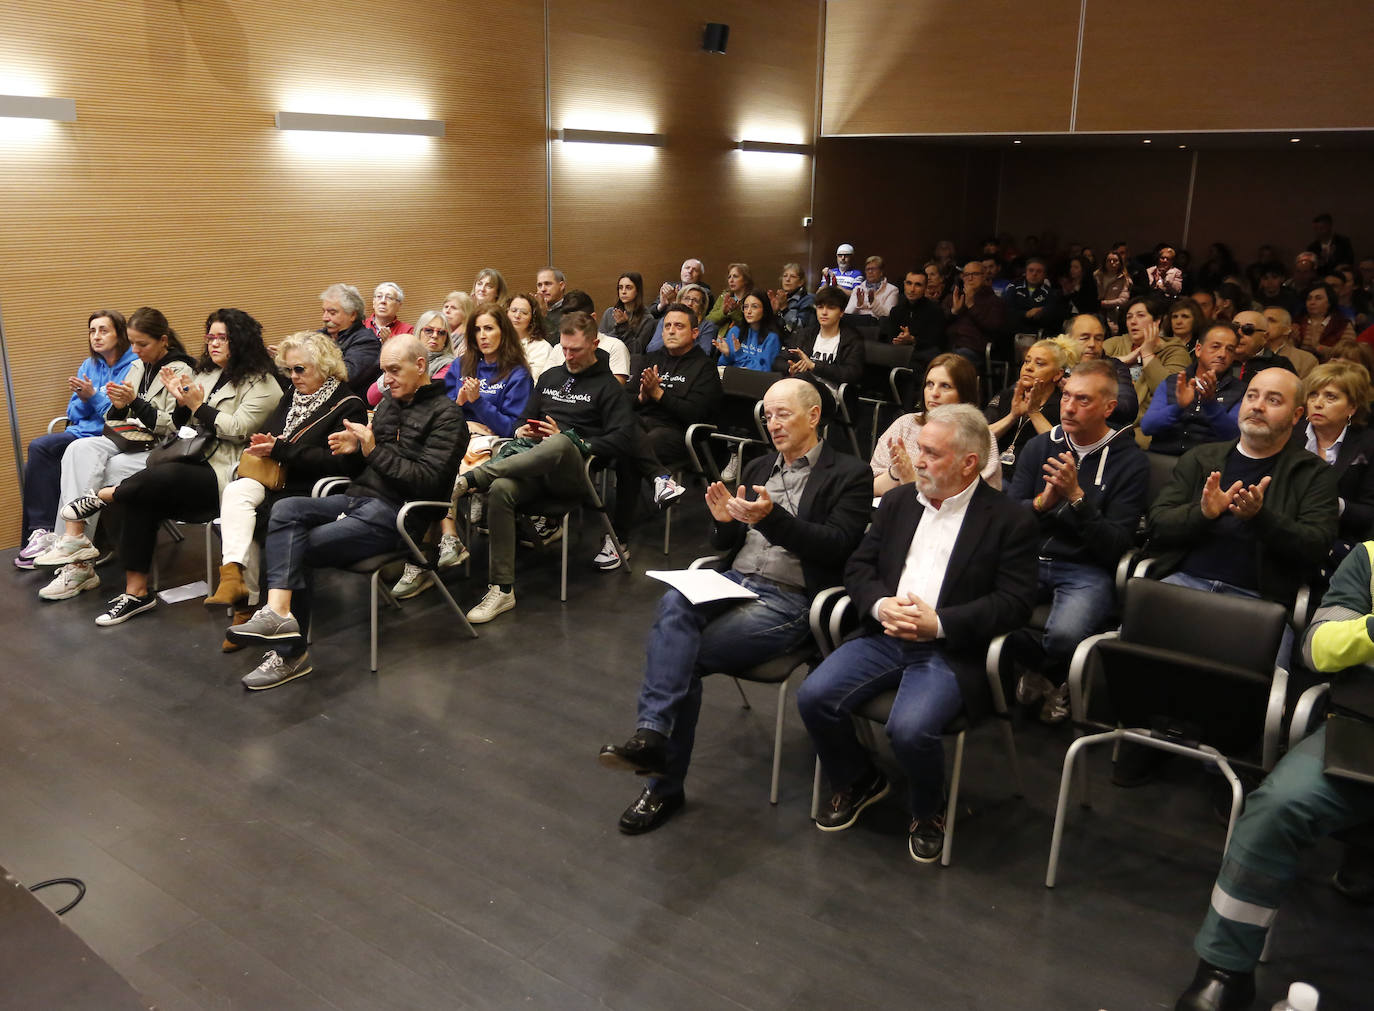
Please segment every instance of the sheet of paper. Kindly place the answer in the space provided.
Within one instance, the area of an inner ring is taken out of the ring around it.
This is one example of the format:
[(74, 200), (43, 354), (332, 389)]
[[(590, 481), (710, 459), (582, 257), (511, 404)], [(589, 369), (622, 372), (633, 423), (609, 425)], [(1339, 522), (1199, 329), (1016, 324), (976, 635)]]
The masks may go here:
[(210, 589), (205, 581), (201, 580), (162, 590), (158, 595), (159, 599), (165, 603), (170, 604), (209, 595)]
[(711, 568), (679, 570), (649, 570), (646, 575), (666, 583), (679, 591), (694, 604), (730, 599), (750, 599), (758, 597), (756, 593), (727, 578), (721, 573)]

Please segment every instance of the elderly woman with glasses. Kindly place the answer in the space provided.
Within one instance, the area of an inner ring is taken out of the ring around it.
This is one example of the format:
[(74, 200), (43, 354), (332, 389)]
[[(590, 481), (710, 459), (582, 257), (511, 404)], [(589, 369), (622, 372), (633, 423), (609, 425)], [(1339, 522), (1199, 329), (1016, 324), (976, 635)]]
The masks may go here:
[[(452, 334), (444, 312), (440, 310), (431, 310), (422, 314), (417, 322), (414, 333), (425, 348), (428, 356), (428, 374), (432, 381), (443, 381), (455, 360), (455, 356), (452, 344)], [(384, 393), (383, 376), (368, 388), (367, 404), (374, 409), (380, 403)]]
[[(309, 495), (317, 480), (330, 476), (354, 477), (365, 462), (359, 454), (336, 456), (329, 450), (329, 435), (345, 430), (344, 421), (367, 424), (367, 408), (349, 387), (342, 357), (334, 343), (320, 333), (300, 332), (279, 343), (275, 362), (293, 386), (290, 396), (283, 396), (259, 432), (251, 435), (244, 455), (270, 464), (260, 471), (246, 459), (240, 463), (238, 476), (224, 487), (220, 505), (222, 552), (218, 588), (204, 600), (207, 607), (234, 607), (234, 625), (251, 618), (258, 596), (261, 547), (273, 503), (286, 496)], [(229, 653), (239, 647), (226, 640), (222, 649)], [(254, 470), (254, 476), (243, 476), (246, 470)]]

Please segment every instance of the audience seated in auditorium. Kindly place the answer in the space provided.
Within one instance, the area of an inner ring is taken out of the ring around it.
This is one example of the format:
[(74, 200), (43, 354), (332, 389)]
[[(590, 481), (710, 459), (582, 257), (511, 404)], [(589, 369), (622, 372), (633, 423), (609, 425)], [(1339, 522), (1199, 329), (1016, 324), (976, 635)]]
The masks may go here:
[(949, 316), (948, 308), (943, 308), (948, 286), (945, 276), (934, 262), (928, 262), (923, 265), (923, 271), (927, 276), (926, 295), (927, 299), (942, 307), (947, 323)]
[[(66, 413), (66, 428), (37, 437), (30, 442), (23, 477), (22, 507), (23, 525), (22, 536), (23, 546), (14, 563), (21, 569), (33, 569), (35, 558), (51, 551), (56, 540), (54, 519), (60, 506), (61, 479), (64, 455), (77, 440), (100, 436), (105, 427), (105, 416), (112, 403), (106, 387), (123, 382), (139, 357), (131, 348), (125, 317), (116, 310), (97, 310), (88, 317), (87, 355), (65, 383), (70, 392)], [(87, 543), (81, 550), (93, 552), (76, 561), (96, 557), (94, 550)]]
[(81, 522), (113, 502), (122, 509), (119, 554), (125, 569), (125, 589), (95, 621), (100, 626), (114, 626), (153, 608), (157, 602), (147, 583), (159, 529), (164, 519), (203, 519), (218, 512), (220, 500), (253, 433), (259, 432), (283, 395), (276, 368), (263, 343), (260, 323), (239, 309), (230, 308), (213, 311), (206, 320), (205, 351), (197, 363), (194, 376), (186, 378), (177, 371), (164, 368), (159, 377), (176, 403), (170, 419), (174, 428), (194, 427), (198, 437), (176, 440), (182, 457), (152, 463), (115, 486), (107, 486), (70, 502), (63, 510), (63, 519)]
[[(1166, 378), (1187, 368), (1192, 360), (1183, 343), (1163, 334), (1162, 325), (1166, 304), (1151, 293), (1131, 298), (1125, 313), (1126, 333), (1106, 341), (1103, 353), (1122, 362), (1130, 369), (1139, 405), (1137, 423), (1147, 410), (1156, 389)], [(1143, 445), (1148, 445), (1148, 439), (1138, 436)]]
[(585, 459), (592, 454), (609, 462), (634, 451), (638, 427), (623, 388), (610, 369), (609, 358), (599, 347), (595, 320), (585, 312), (568, 310), (562, 319), (560, 340), (564, 362), (546, 369), (519, 416), (527, 421), (514, 431), (518, 441), (502, 451), (508, 453), (459, 477), (454, 489), (455, 501), (471, 493), (485, 493), (489, 541), (489, 587), (482, 601), (468, 612), (468, 620), (474, 624), (488, 622), (515, 606), (514, 581), (517, 510), (524, 504), (542, 500), (581, 502), (585, 496)]
[(995, 252), (990, 253), (985, 251), (979, 262), (983, 265), (985, 272), (985, 282), (1000, 299), (1011, 282), (1001, 275), (1002, 264)]
[(996, 351), (1007, 335), (1007, 312), (1003, 299), (997, 297), (987, 284), (985, 271), (980, 261), (971, 261), (964, 265), (960, 281), (943, 301), (943, 308), (949, 321), (946, 330), (948, 350), (964, 355), (981, 370), (985, 359), (986, 348), (990, 343)]
[(1306, 449), (1331, 465), (1337, 481), (1339, 520), (1339, 531), (1333, 562), (1338, 562), (1356, 544), (1374, 536), (1374, 431), (1367, 427), (1371, 386), (1369, 375), (1360, 365), (1334, 359), (1310, 371), (1303, 385), (1306, 419), (1298, 437)]
[(1060, 282), (1061, 294), (1061, 314), (1075, 315), (1099, 312), (1101, 304), (1091, 266), (1081, 254), (1071, 258)]
[(797, 704), (833, 793), (816, 816), (821, 831), (839, 831), (852, 826), (864, 808), (888, 794), (888, 781), (859, 741), (851, 714), (872, 698), (892, 688), (897, 692), (886, 727), (893, 753), (908, 782), (910, 817), (907, 848), (913, 860), (928, 863), (939, 859), (944, 841), (944, 758), (942, 730), (959, 713), (981, 714), (990, 707), (983, 662), (990, 639), (1021, 626), (1030, 616), (1035, 593), (1037, 528), (1029, 509), (990, 488), (978, 478), (987, 454), (987, 425), (973, 405), (953, 404), (931, 410), (919, 434), (915, 481), (883, 496), (870, 529), (846, 566), (844, 580), (863, 633), (839, 646), (800, 686)]
[[(1174, 300), (1169, 307), (1169, 333), (1173, 339), (1183, 344), (1190, 355), (1194, 353), (1198, 342), (1215, 317), (1205, 314), (1195, 298), (1185, 296)], [(1202, 292), (1204, 298), (1210, 297), (1210, 292)]]
[(851, 265), (855, 247), (848, 243), (842, 243), (836, 249), (836, 266), (822, 269), (821, 286), (838, 286), (848, 294), (864, 279), (864, 273)]
[[(631, 368), (631, 357), (629, 348), (619, 337), (599, 331), (597, 348), (607, 354), (610, 371), (623, 386), (628, 380)], [(579, 289), (571, 289), (564, 295), (564, 315), (583, 311), (595, 321), (596, 317), (594, 302), (588, 293)], [(563, 355), (559, 349), (555, 347), (555, 355), (550, 367), (556, 366)], [(562, 330), (560, 320), (560, 339)]]
[(364, 308), (362, 296), (355, 286), (335, 282), (320, 294), (323, 327), (320, 332), (328, 334), (338, 345), (346, 366), (349, 385), (359, 396), (365, 397), (370, 384), (378, 378), (380, 372), (379, 359), (381, 344), (376, 333), (365, 326), (363, 320)]
[(811, 598), (819, 590), (838, 583), (846, 561), (860, 540), (870, 512), (870, 480), (863, 464), (819, 440), (820, 400), (814, 388), (803, 382), (785, 378), (768, 389), (763, 400), (769, 436), (777, 452), (751, 460), (744, 467), (743, 482), (734, 494), (719, 482), (707, 487), (706, 503), (712, 517), (711, 545), (730, 556), (726, 577), (756, 593), (756, 597), (694, 605), (675, 589), (664, 595), (649, 635), (644, 678), (640, 689), (635, 733), (622, 745), (603, 746), (598, 759), (606, 767), (629, 769), (647, 778), (638, 798), (620, 815), (619, 830), (630, 835), (656, 830), (685, 804), (684, 788), (701, 704), (702, 676), (715, 672), (731, 673), (746, 670), (804, 643), (809, 634), (808, 611)]
[(1211, 288), (1197, 288), (1187, 296), (1201, 311), (1204, 326), (1218, 319), (1218, 306), (1216, 293)]
[(1264, 308), (1262, 314), (1267, 332), (1267, 347), (1274, 355), (1288, 360), (1300, 377), (1305, 377), (1318, 363), (1317, 357), (1309, 352), (1295, 346), (1292, 342), (1292, 320), (1287, 310), (1279, 306), (1275, 305)]
[(1038, 341), (1028, 349), (1017, 378), (1013, 384), (993, 396), (984, 412), (998, 445), (1005, 484), (1010, 482), (1020, 453), (1034, 436), (1048, 431), (1059, 422), (1060, 383), (1066, 372), (1077, 362), (1078, 346), (1064, 339)]
[[(1209, 907), (1193, 944), (1200, 960), (1193, 980), (1176, 1002), (1177, 1011), (1232, 1011), (1251, 1007), (1255, 996), (1254, 973), (1282, 899), (1300, 875), (1300, 860), (1316, 841), (1334, 832), (1369, 823), (1374, 817), (1374, 786), (1326, 772), (1327, 727), (1323, 725), (1287, 752), (1247, 802), (1232, 834), (1220, 872), (1213, 887)], [(1363, 668), (1374, 662), (1374, 643), (1369, 630), (1373, 611), (1370, 543), (1351, 552), (1337, 571), (1306, 634), (1303, 650), (1307, 667), (1322, 674), (1366, 678)], [(1367, 877), (1353, 877), (1348, 847), (1347, 859), (1332, 881), (1337, 889), (1363, 905), (1370, 899)]]
[[(700, 285), (694, 283), (681, 286), (679, 297), (679, 304), (685, 305), (697, 314), (699, 322), (697, 344), (709, 357), (714, 357), (714, 342), (718, 331), (716, 325), (704, 318), (710, 299), (709, 291)], [(664, 347), (662, 322), (660, 318), (646, 352), (661, 351)], [(812, 312), (809, 293), (807, 299), (808, 312)]]
[[(455, 360), (452, 335), (443, 311), (432, 310), (422, 313), (414, 328), (408, 332), (417, 336), (426, 350), (430, 377), (434, 382), (443, 382)], [(375, 409), (385, 392), (384, 377), (379, 376), (377, 381), (368, 387), (367, 404)]]
[(1195, 361), (1161, 387), (1141, 421), (1141, 432), (1150, 438), (1150, 451), (1178, 456), (1199, 445), (1235, 438), (1239, 434), (1238, 419), (1244, 385), (1231, 370), (1238, 339), (1237, 333), (1227, 324), (1217, 323), (1208, 329), (1198, 347)]
[(1138, 408), (1137, 396), (1129, 367), (1119, 359), (1104, 355), (1106, 333), (1100, 315), (1081, 314), (1070, 319), (1066, 326), (1065, 336), (1077, 344), (1079, 351), (1078, 361), (1084, 361), (1104, 359), (1112, 366), (1118, 377), (1118, 389), (1115, 399), (1117, 404), (1108, 417), (1108, 425), (1115, 429), (1132, 425), (1137, 418)]
[(607, 533), (593, 565), (606, 572), (620, 567), (639, 504), (643, 481), (652, 482), (652, 501), (660, 508), (670, 507), (686, 490), (671, 478), (671, 470), (686, 461), (685, 433), (691, 424), (713, 421), (720, 407), (722, 392), (719, 374), (709, 356), (697, 345), (697, 312), (681, 304), (670, 307), (660, 320), (664, 348), (644, 355), (644, 365), (635, 385), (637, 392), (633, 404), (638, 430), (634, 451), (616, 458), (616, 507), (612, 523), (620, 543), (616, 544)]
[[(914, 459), (917, 452), (919, 432), (927, 413), (944, 404), (966, 403), (977, 407), (977, 372), (965, 357), (945, 352), (933, 359), (925, 372), (922, 397), (923, 411), (900, 415), (886, 430), (876, 444), (870, 462), (874, 478), (873, 495), (880, 496), (899, 485), (912, 483), (915, 479)], [(981, 472), (982, 479), (997, 490), (1002, 489), (1002, 469), (995, 438), (989, 430), (987, 460)]]
[(504, 303), (508, 296), (508, 286), (501, 272), (493, 268), (483, 268), (476, 276), (470, 293), (475, 305), (490, 302), (499, 304)]
[[(536, 272), (536, 290), (539, 308), (544, 319), (546, 334), (556, 335), (563, 311), (563, 299), (567, 289), (566, 279), (563, 271), (553, 267), (545, 267)], [(548, 340), (551, 347), (557, 344), (556, 339)]]
[(793, 262), (783, 266), (780, 277), (780, 289), (767, 291), (775, 313), (780, 319), (789, 334), (800, 333), (816, 323), (812, 295), (807, 291), (802, 267), (799, 263)]
[(413, 333), (415, 328), (397, 317), (404, 303), (404, 294), (400, 286), (392, 282), (384, 282), (375, 287), (373, 299), (373, 314), (364, 320), (364, 326), (374, 331), (380, 341), (384, 342), (394, 335)]
[(1216, 288), (1214, 294), (1216, 307), (1210, 318), (1219, 322), (1230, 322), (1238, 312), (1248, 310), (1253, 307), (1253, 303), (1248, 293), (1239, 285), (1233, 282), (1224, 282)]
[(1114, 608), (1114, 571), (1122, 554), (1131, 546), (1146, 504), (1149, 464), (1128, 429), (1112, 430), (1107, 423), (1116, 405), (1118, 379), (1112, 359), (1095, 359), (1079, 364), (1065, 382), (1058, 426), (1032, 439), (1023, 451), (1008, 491), (1009, 497), (1032, 506), (1040, 528), (1038, 598), (1051, 600), (1051, 610), (1042, 634), (1020, 629), (1007, 641), (1013, 656), (1026, 670), (1017, 683), (1017, 699), (1026, 706), (1041, 701), (1040, 720), (1049, 723), (1061, 722), (1069, 716), (1067, 676), (1072, 655), (1082, 639), (1103, 630)]
[(844, 383), (856, 383), (862, 376), (864, 361), (863, 339), (858, 332), (842, 321), (845, 313), (844, 293), (836, 285), (820, 288), (814, 297), (817, 325), (789, 340), (788, 346), (775, 357), (771, 368), (799, 378), (826, 383), (834, 390)]
[(1285, 283), (1285, 287), (1301, 298), (1313, 284), (1318, 282), (1321, 278), (1318, 268), (1318, 262), (1316, 254), (1308, 251), (1297, 253), (1294, 262), (1294, 267)]
[(1101, 311), (1106, 314), (1114, 335), (1122, 326), (1122, 315), (1132, 293), (1131, 279), (1120, 254), (1114, 251), (1109, 251), (1104, 258), (1103, 266), (1094, 272), (1094, 278), (1098, 291)]
[(866, 258), (864, 270), (864, 279), (852, 286), (845, 313), (882, 319), (890, 313), (897, 300), (898, 292), (896, 286), (887, 281), (884, 272), (884, 260), (877, 255)]
[(1321, 213), (1314, 217), (1313, 224), (1314, 239), (1306, 248), (1307, 252), (1315, 255), (1317, 273), (1326, 273), (1341, 265), (1353, 265), (1356, 261), (1350, 238), (1334, 233), (1334, 224), (1332, 216), (1328, 213)]
[(707, 319), (723, 331), (732, 323), (741, 324), (744, 320), (742, 304), (745, 297), (754, 287), (752, 272), (746, 263), (731, 263), (728, 268), (726, 282), (726, 290), (717, 298), (715, 303), (708, 313)]
[(1339, 342), (1356, 336), (1352, 323), (1337, 309), (1337, 296), (1332, 286), (1321, 280), (1312, 284), (1304, 293), (1304, 312), (1294, 323), (1293, 339), (1295, 344), (1324, 360), (1330, 357), (1332, 348)]
[(1183, 291), (1183, 272), (1175, 263), (1177, 254), (1174, 247), (1165, 244), (1158, 247), (1155, 254), (1155, 263), (1146, 269), (1146, 286), (1169, 298), (1177, 297)]
[(466, 323), (475, 305), (471, 295), (466, 292), (454, 290), (447, 295), (441, 311), (448, 326), (451, 337), (452, 350), (455, 358), (461, 358), (465, 350), (465, 337)]
[(619, 276), (617, 283), (617, 302), (603, 313), (600, 323), (600, 332), (613, 336), (625, 344), (631, 354), (643, 354), (654, 330), (654, 317), (645, 309), (642, 275), (635, 271), (627, 271)]
[(1046, 279), (1047, 268), (1044, 260), (1033, 256), (1026, 261), (1024, 280), (1012, 284), (1004, 291), (1003, 300), (1007, 307), (1007, 326), (1015, 333), (1038, 333), (1044, 335), (1055, 335), (1059, 333), (1064, 314), (1063, 298)]
[(927, 277), (923, 271), (913, 270), (906, 273), (902, 292), (892, 310), (881, 322), (878, 339), (898, 345), (908, 345), (911, 349), (910, 367), (920, 375), (932, 359), (944, 349), (946, 320), (943, 312), (938, 304), (926, 298)]
[(1297, 294), (1283, 285), (1286, 273), (1281, 264), (1269, 264), (1261, 269), (1254, 291), (1254, 301), (1262, 308), (1281, 307), (1295, 317), (1302, 311), (1302, 301)]
[(1231, 372), (1245, 385), (1255, 373), (1266, 368), (1279, 367), (1295, 373), (1296, 369), (1290, 360), (1273, 352), (1268, 345), (1269, 333), (1267, 320), (1263, 314), (1254, 310), (1245, 310), (1236, 314), (1230, 325), (1237, 336), (1237, 344)]
[(657, 301), (650, 308), (651, 314), (656, 318), (660, 318), (670, 304), (681, 301), (681, 294), (689, 286), (695, 285), (703, 291), (707, 308), (711, 306), (712, 299), (710, 286), (704, 280), (705, 268), (701, 259), (689, 258), (682, 263), (678, 282), (665, 281), (660, 287)]
[[(334, 475), (356, 477), (364, 461), (357, 454), (340, 457), (330, 451), (329, 436), (345, 430), (345, 420), (360, 425), (367, 424), (367, 406), (349, 388), (345, 366), (336, 345), (318, 332), (293, 334), (277, 345), (276, 362), (291, 382), (291, 394), (282, 397), (259, 430), (251, 434), (244, 455), (273, 464), (283, 472), (281, 487), (269, 487), (261, 479), (272, 474), (244, 475), (249, 464), (241, 463), (237, 475), (224, 486), (220, 501), (221, 562), (218, 586), (204, 601), (207, 607), (234, 608), (233, 625), (247, 622), (258, 605), (261, 550), (273, 504), (288, 496), (309, 495), (318, 479)], [(228, 653), (241, 647), (226, 638), (221, 648)], [(443, 316), (435, 311), (434, 318), (442, 323)]]
[[(506, 313), (516, 336), (519, 340), (532, 381), (536, 380), (546, 368), (558, 362), (561, 356), (557, 347), (549, 342), (548, 333), (551, 317), (545, 315), (542, 310), (540, 298), (537, 294), (525, 293), (511, 296)], [(558, 314), (561, 320), (561, 309)]]
[[(764, 291), (754, 290), (740, 296), (741, 321), (724, 323), (712, 344), (718, 355), (718, 365), (765, 371), (771, 370), (782, 349), (782, 328)], [(728, 291), (721, 300), (734, 297)]]
[(122, 381), (106, 382), (104, 389), (110, 402), (103, 434), (77, 440), (68, 447), (61, 460), (61, 478), (58, 514), (52, 518), (54, 535), (40, 540), (48, 546), (25, 559), (22, 550), (15, 564), (30, 568), (39, 563), (60, 565), (52, 579), (38, 593), (43, 600), (63, 600), (101, 585), (94, 565), (99, 551), (92, 543), (100, 513), (85, 521), (64, 521), (59, 511), (77, 498), (97, 488), (117, 485), (146, 465), (150, 448), (173, 431), (171, 412), (175, 403), (159, 376), (164, 367), (174, 373), (174, 386), (186, 381), (195, 366), (161, 311), (143, 306), (130, 316), (126, 330), (131, 348), (137, 357)]
[(337, 456), (359, 455), (365, 461), (359, 474), (342, 493), (318, 497), (295, 496), (279, 500), (272, 508), (265, 546), (267, 601), (248, 621), (230, 627), (226, 634), (231, 643), (269, 647), (260, 664), (243, 678), (244, 687), (255, 690), (272, 688), (312, 672), (307, 645), (311, 614), (311, 569), (318, 567), (343, 565), (394, 549), (399, 541), (395, 519), (406, 501), (447, 498), (469, 437), (460, 412), (441, 385), (429, 380), (424, 347), (413, 335), (400, 335), (384, 344), (380, 360), (389, 388), (369, 426), (345, 420), (343, 429), (328, 436), (330, 451)]

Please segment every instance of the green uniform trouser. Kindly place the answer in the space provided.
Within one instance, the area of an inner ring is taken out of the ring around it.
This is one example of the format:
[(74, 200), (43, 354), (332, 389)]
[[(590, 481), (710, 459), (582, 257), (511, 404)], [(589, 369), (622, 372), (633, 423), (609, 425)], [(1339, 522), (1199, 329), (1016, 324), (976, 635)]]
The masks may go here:
[(1323, 765), (1326, 732), (1324, 726), (1283, 757), (1261, 786), (1248, 798), (1243, 816), (1238, 820), (1211, 898), (1211, 904), (1194, 944), (1199, 957), (1218, 967), (1234, 971), (1252, 971), (1257, 964), (1269, 929), (1288, 884), (1295, 878), (1302, 854), (1321, 837), (1374, 819), (1374, 786), (1325, 775)]
[(466, 477), (478, 489), (487, 493), (487, 522), (489, 530), (489, 583), (497, 585), (513, 585), (516, 543), (515, 515), (518, 508), (536, 501), (560, 501), (581, 502), (586, 496), (585, 460), (571, 439), (561, 434), (546, 438), (530, 449), (474, 469)]

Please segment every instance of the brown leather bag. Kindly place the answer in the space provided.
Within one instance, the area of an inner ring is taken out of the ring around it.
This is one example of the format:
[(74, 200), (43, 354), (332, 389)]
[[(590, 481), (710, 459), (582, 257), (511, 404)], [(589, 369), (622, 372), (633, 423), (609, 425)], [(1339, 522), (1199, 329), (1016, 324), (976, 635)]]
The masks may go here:
[(254, 456), (246, 450), (241, 455), (237, 473), (238, 477), (255, 479), (271, 491), (281, 490), (286, 484), (286, 467), (276, 460)]

